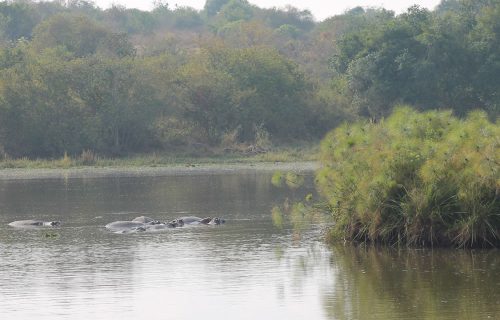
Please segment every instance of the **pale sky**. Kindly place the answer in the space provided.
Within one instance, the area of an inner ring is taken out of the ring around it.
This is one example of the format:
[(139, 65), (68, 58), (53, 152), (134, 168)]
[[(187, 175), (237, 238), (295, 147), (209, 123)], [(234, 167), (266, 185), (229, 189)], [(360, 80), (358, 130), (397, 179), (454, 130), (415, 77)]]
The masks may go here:
[[(281, 8), (289, 4), (302, 10), (307, 9), (311, 11), (317, 20), (322, 20), (328, 17), (342, 13), (346, 10), (359, 6), (368, 7), (381, 7), (395, 11), (397, 13), (401, 13), (411, 6), (417, 4), (428, 9), (432, 9), (440, 3), (440, 0), (355, 0), (344, 1), (312, 0), (307, 1), (301, 0), (249, 0), (249, 2), (260, 7), (265, 8), (276, 7)], [(95, 4), (99, 7), (103, 9), (109, 8), (113, 4), (122, 5), (128, 8), (137, 8), (143, 10), (151, 10), (153, 7), (153, 0), (95, 0)], [(197, 9), (202, 9), (206, 0), (163, 0), (162, 2), (168, 3), (170, 8), (175, 8), (175, 6), (188, 6)]]

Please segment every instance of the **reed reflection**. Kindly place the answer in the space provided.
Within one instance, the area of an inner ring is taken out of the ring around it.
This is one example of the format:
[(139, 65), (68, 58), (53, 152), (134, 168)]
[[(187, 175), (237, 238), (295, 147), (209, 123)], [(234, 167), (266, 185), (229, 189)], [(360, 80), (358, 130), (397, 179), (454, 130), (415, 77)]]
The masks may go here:
[(332, 250), (331, 265), (337, 272), (323, 298), (325, 309), (330, 319), (493, 319), (500, 313), (500, 256), (498, 251), (425, 250), (420, 250), (346, 246), (334, 246)]

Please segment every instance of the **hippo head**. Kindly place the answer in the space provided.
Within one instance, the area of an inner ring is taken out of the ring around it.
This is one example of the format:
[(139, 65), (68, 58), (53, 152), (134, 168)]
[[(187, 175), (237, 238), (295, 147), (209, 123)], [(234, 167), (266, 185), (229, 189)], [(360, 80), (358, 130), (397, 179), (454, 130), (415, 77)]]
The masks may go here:
[(177, 228), (175, 227), (180, 227), (184, 226), (184, 221), (181, 219), (175, 219), (171, 221), (166, 224), (170, 227)]
[(219, 225), (225, 223), (225, 220), (218, 217), (214, 217), (209, 223), (210, 224)]
[(213, 219), (211, 217), (207, 217), (202, 219), (199, 221), (199, 222), (203, 224), (209, 224)]

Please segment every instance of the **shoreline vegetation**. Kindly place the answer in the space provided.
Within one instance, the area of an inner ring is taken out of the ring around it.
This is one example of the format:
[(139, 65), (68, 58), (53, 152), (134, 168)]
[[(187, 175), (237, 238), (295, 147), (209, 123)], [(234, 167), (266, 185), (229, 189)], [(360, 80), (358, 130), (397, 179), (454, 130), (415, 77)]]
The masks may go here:
[(318, 168), (318, 163), (313, 161), (305, 161), (301, 162), (278, 162), (238, 163), (234, 162), (220, 163), (207, 163), (186, 165), (178, 164), (173, 164), (153, 167), (149, 166), (95, 167), (52, 168), (10, 169), (4, 169), (0, 170), (0, 180), (20, 180), (43, 179), (62, 179), (85, 178), (138, 177), (155, 177), (164, 176), (197, 175), (229, 174), (259, 171), (267, 171), (272, 172), (276, 171), (311, 172)]
[(318, 168), (317, 157), (318, 152), (316, 147), (295, 147), (277, 148), (270, 151), (253, 154), (214, 152), (203, 154), (186, 153), (172, 154), (144, 154), (118, 158), (99, 157), (88, 151), (77, 157), (71, 157), (66, 154), (58, 159), (6, 159), (0, 160), (0, 180), (15, 179), (60, 178), (98, 177), (133, 176), (156, 176), (202, 173), (206, 174), (215, 173), (230, 173), (239, 170), (267, 170), (272, 171), (277, 170), (290, 171), (313, 171)]
[(399, 107), (390, 117), (377, 123), (361, 122), (344, 125), (331, 132), (323, 141), (321, 147), (321, 167), (316, 176), (317, 188), (328, 204), (328, 210), (335, 222), (329, 236), (331, 241), (339, 239), (365, 243), (378, 243), (393, 246), (438, 246), (471, 248), (476, 247), (500, 247), (500, 127), (498, 123), (491, 122), (484, 111), (471, 112), (465, 119), (458, 119), (449, 111), (432, 111), (420, 113), (408, 107)]

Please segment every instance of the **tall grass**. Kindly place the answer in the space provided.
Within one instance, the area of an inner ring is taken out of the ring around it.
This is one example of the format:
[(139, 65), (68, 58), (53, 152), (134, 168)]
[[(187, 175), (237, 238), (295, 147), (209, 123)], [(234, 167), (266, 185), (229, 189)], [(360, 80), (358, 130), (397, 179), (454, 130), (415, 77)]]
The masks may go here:
[(457, 119), (448, 111), (435, 111), (419, 113), (407, 107), (400, 107), (387, 119), (379, 123), (364, 123), (346, 124), (327, 135), (321, 146), (321, 160), (324, 167), (317, 174), (318, 189), (327, 199), (336, 223), (331, 232), (331, 237), (391, 244), (455, 246), (461, 247), (500, 246), (500, 179), (499, 175), (500, 147), (500, 126), (489, 121), (486, 114), (480, 111), (473, 112), (464, 120)]

